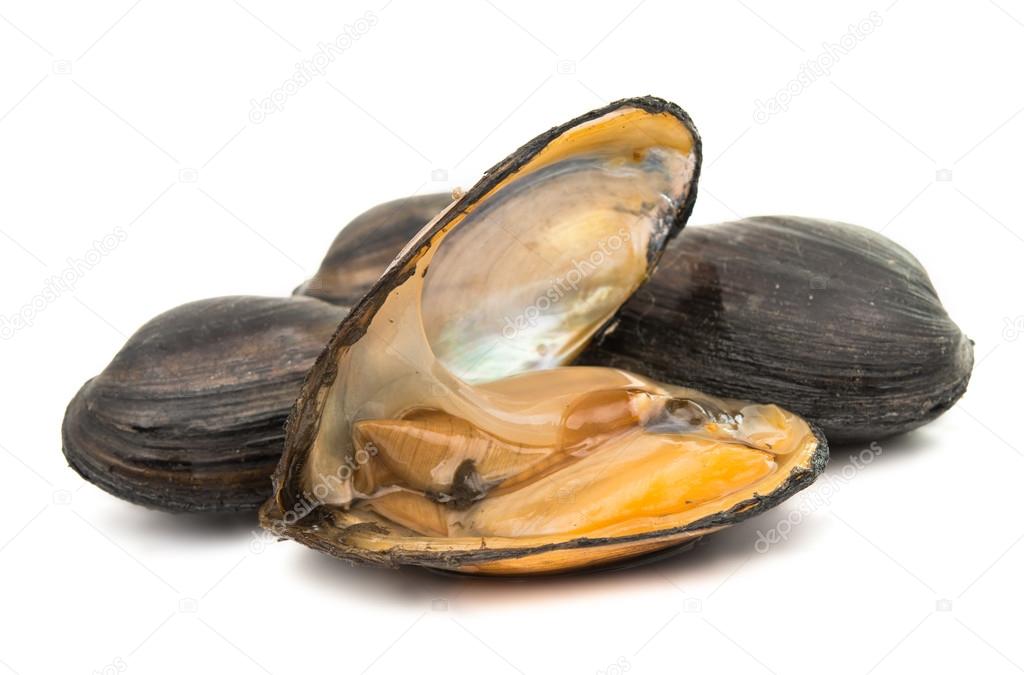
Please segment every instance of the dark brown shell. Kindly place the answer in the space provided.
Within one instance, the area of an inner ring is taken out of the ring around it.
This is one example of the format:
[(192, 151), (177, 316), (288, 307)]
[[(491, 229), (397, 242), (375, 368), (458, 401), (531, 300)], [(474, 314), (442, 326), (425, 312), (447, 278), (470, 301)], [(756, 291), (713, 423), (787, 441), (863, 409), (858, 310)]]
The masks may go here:
[[(872, 441), (918, 427), (946, 411), (965, 391), (973, 364), (973, 345), (946, 313), (923, 267), (911, 254), (883, 236), (861, 227), (837, 222), (787, 216), (752, 218), (714, 225), (688, 227), (670, 243), (651, 281), (624, 306), (617, 321), (581, 355), (579, 363), (617, 367), (722, 396), (777, 403), (817, 423), (832, 443)], [(342, 261), (368, 279), (368, 269), (395, 254), (428, 220), (429, 208), (420, 214), (422, 222), (407, 217), (411, 210), (399, 200), (373, 208), (374, 242), (389, 241), (391, 247), (385, 256), (354, 231), (337, 237), (318, 275), (322, 280), (343, 277), (323, 270)], [(334, 290), (321, 285), (320, 297), (364, 294), (372, 284), (363, 282), (353, 288)], [(412, 198), (419, 204), (445, 205), (448, 195)]]
[(316, 274), (296, 289), (295, 293), (319, 298), (326, 301), (346, 306), (354, 306), (365, 294), (406, 243), (428, 222), (452, 201), (452, 197), (446, 193), (410, 197), (381, 204), (361, 214), (344, 227), (332, 243)]
[(908, 251), (867, 228), (830, 221), (782, 216), (754, 218), (688, 229), (668, 247), (659, 272), (624, 306), (617, 323), (581, 355), (580, 362), (623, 368), (724, 396), (775, 402), (819, 424), (831, 443), (872, 441), (921, 426), (948, 410), (965, 391), (973, 366), (973, 344), (947, 315), (924, 268)]
[(68, 406), (62, 427), (63, 451), (70, 465), (83, 477), (116, 496), (138, 504), (169, 511), (233, 511), (255, 509), (271, 492), (270, 476), (282, 451), (285, 419), (305, 375), (347, 309), (307, 298), (271, 298), (241, 296), (204, 300), (180, 306), (150, 320), (133, 335), (101, 374), (86, 383)]

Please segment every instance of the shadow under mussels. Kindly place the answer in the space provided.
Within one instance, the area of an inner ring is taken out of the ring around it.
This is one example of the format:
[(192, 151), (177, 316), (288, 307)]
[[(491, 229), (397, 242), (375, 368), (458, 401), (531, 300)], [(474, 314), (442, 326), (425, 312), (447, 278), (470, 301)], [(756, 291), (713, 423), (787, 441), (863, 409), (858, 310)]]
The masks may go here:
[(109, 524), (125, 534), (141, 537), (157, 537), (180, 542), (186, 544), (198, 544), (234, 540), (244, 544), (250, 540), (253, 532), (261, 532), (256, 512), (227, 513), (221, 514), (199, 513), (168, 513), (139, 506), (135, 508), (118, 509), (116, 522), (112, 519)]

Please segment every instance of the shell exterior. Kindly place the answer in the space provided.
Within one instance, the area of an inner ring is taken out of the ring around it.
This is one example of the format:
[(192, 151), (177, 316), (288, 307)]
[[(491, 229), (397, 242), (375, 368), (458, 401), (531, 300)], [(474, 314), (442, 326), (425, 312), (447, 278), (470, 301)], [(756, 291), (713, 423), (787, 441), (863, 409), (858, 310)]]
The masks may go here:
[(377, 280), (385, 268), (416, 233), (453, 200), (448, 193), (409, 197), (381, 204), (361, 214), (345, 226), (332, 243), (316, 274), (296, 289), (294, 293), (313, 297), (344, 306), (354, 306)]
[(119, 498), (166, 511), (234, 511), (255, 509), (271, 492), (270, 475), (282, 451), (284, 421), (306, 373), (346, 310), (311, 298), (272, 298), (237, 296), (193, 302), (161, 314), (138, 329), (102, 373), (85, 383), (69, 405), (62, 426), (63, 451), (70, 465), (86, 479)]
[[(421, 565), (481, 574), (533, 574), (592, 567), (679, 545), (771, 507), (812, 481), (827, 461), (827, 445), (806, 423), (780, 408), (715, 399), (613, 369), (565, 367), (653, 271), (668, 240), (681, 229), (693, 207), (700, 159), (699, 139), (687, 115), (671, 103), (648, 97), (620, 101), (548, 131), (491, 169), (479, 183), (439, 215), (408, 244), (341, 325), (308, 376), (289, 420), (284, 454), (275, 474), (275, 496), (261, 509), (261, 523), (272, 532), (357, 563)], [(573, 506), (554, 509), (549, 499), (570, 466), (586, 479)], [(500, 318), (536, 297), (548, 298), (523, 325), (505, 332)], [(555, 274), (599, 245), (603, 254), (567, 285)], [(734, 456), (754, 478), (735, 491)], [(628, 245), (604, 245), (616, 228)], [(530, 478), (516, 483), (525, 465)], [(550, 284), (560, 292), (540, 296)]]
[(776, 215), (692, 228), (670, 246), (658, 274), (625, 305), (617, 322), (580, 357), (580, 362), (623, 368), (725, 396), (775, 402), (819, 424), (831, 443), (869, 442), (914, 429), (947, 411), (965, 391), (973, 368), (973, 344), (947, 314), (924, 268), (911, 254), (887, 238), (865, 228), (838, 222)]
[[(775, 402), (816, 423), (833, 444), (869, 442), (914, 429), (947, 411), (965, 391), (973, 368), (973, 344), (946, 313), (923, 267), (910, 253), (882, 235), (856, 225), (794, 216), (764, 216), (711, 225), (690, 226), (671, 242), (651, 280), (624, 307), (615, 323), (580, 355), (579, 363), (623, 368), (665, 381), (724, 396)], [(410, 211), (402, 199), (372, 209), (377, 241), (388, 240), (392, 255), (424, 225), (404, 216)], [(377, 264), (382, 256), (356, 230), (347, 238), (345, 228), (324, 260), (324, 269), (340, 261), (363, 271)], [(366, 293), (369, 284), (349, 289), (320, 288), (323, 296)], [(440, 194), (410, 199), (441, 209), (449, 196)], [(321, 269), (321, 279), (333, 278)]]

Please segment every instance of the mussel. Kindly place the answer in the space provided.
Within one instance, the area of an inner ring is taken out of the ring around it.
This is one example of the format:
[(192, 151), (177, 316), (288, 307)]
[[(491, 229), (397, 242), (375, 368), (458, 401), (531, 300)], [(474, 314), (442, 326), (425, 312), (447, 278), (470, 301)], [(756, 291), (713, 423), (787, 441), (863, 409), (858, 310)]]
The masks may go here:
[(711, 226), (690, 228), (666, 250), (664, 266), (624, 307), (617, 322), (583, 353), (578, 362), (624, 368), (724, 396), (773, 401), (819, 424), (830, 443), (868, 443), (924, 425), (950, 408), (964, 394), (973, 368), (973, 344), (947, 314), (924, 268), (910, 252), (867, 228), (832, 221), (786, 216), (750, 218)]
[(341, 324), (307, 377), (287, 426), (284, 454), (274, 476), (275, 495), (261, 510), (261, 523), (273, 532), (353, 562), (391, 566), (416, 565), (483, 574), (536, 574), (591, 567), (683, 544), (768, 509), (810, 483), (824, 468), (828, 447), (810, 423), (775, 405), (721, 399), (615, 368), (569, 365), (611, 322), (655, 268), (667, 242), (682, 228), (692, 209), (700, 165), (700, 140), (687, 114), (672, 103), (649, 97), (619, 101), (545, 132), (487, 172), (481, 181), (436, 217), (405, 248)]
[[(576, 363), (623, 368), (663, 381), (723, 396), (775, 402), (818, 424), (831, 443), (866, 443), (916, 428), (948, 410), (965, 391), (973, 366), (973, 345), (947, 314), (924, 268), (913, 255), (889, 239), (866, 228), (839, 222), (791, 216), (766, 216), (710, 225), (689, 226), (670, 243), (650, 282), (629, 299), (614, 322), (583, 351)], [(347, 301), (368, 291), (373, 277), (383, 271), (381, 241), (395, 254), (430, 218), (425, 214), (442, 210), (452, 199), (445, 193), (401, 199), (381, 205), (356, 219), (338, 235), (313, 281), (300, 287), (296, 292)], [(372, 239), (363, 223), (373, 223)]]
[(282, 452), (284, 422), (305, 375), (347, 309), (309, 298), (273, 298), (238, 296), (192, 302), (158, 316), (139, 328), (102, 372), (83, 386), (67, 408), (62, 429), (63, 451), (68, 462), (82, 477), (116, 496), (137, 504), (168, 511), (235, 511), (256, 509), (270, 493), (270, 475)]

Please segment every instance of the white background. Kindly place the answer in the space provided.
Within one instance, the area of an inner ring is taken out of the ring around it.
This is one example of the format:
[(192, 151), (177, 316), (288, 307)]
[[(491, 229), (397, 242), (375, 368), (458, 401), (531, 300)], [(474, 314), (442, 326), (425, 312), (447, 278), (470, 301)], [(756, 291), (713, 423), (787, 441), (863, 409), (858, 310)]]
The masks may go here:
[[(119, 227), (126, 235), (97, 265), (72, 273), (73, 283), (0, 343), (0, 666), (15, 673), (302, 672), (646, 673), (667, 671), (804, 673), (1007, 672), (1024, 669), (1020, 624), (1024, 562), (1019, 389), (1024, 343), (1022, 182), (1024, 7), (1019, 1), (738, 2), (515, 3), (511, 1), (274, 3), (265, 0), (121, 1), (102, 3), (0, 3), (0, 317), (12, 321), (58, 275)], [(820, 483), (774, 511), (707, 539), (696, 551), (636, 570), (521, 583), (452, 578), (425, 572), (354, 569), (287, 541), (253, 550), (253, 516), (219, 519), (173, 516), (122, 503), (76, 477), (61, 457), (59, 431), (65, 404), (145, 319), (185, 301), (224, 294), (283, 295), (314, 271), (328, 243), (345, 221), (384, 199), (471, 185), (482, 171), (542, 130), (620, 97), (651, 93), (677, 102), (691, 113), (704, 138), (706, 159), (693, 224), (775, 212), (827, 217), (874, 227), (912, 251), (925, 263), (950, 313), (977, 343), (975, 376), (962, 403), (926, 429), (881, 443), (882, 453), (857, 469), (841, 449)], [(258, 124), (250, 119), (251, 100), (269, 97), (321, 43), (333, 40), (369, 11), (375, 23), (326, 69)], [(756, 122), (757, 103), (774, 96), (873, 11), (880, 24), (819, 76), (794, 85), (786, 111)], [(764, 554), (754, 551), (758, 535), (785, 521), (788, 536)]]

